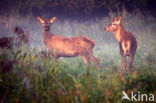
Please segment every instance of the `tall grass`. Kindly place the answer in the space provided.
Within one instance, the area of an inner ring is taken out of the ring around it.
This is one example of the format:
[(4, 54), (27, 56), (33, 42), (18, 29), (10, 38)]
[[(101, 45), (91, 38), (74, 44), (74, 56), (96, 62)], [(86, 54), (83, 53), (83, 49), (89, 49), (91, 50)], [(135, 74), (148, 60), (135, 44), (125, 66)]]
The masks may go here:
[(51, 31), (55, 34), (66, 36), (77, 36), (82, 35), (87, 36), (96, 40), (96, 44), (94, 50), (94, 54), (100, 59), (101, 71), (96, 70), (94, 64), (88, 69), (83, 62), (80, 57), (74, 58), (61, 58), (57, 63), (53, 63), (53, 57), (43, 57), (37, 54), (42, 50), (46, 50), (42, 40), (41, 29), (41, 25), (36, 21), (35, 17), (22, 17), (18, 16), (6, 17), (0, 17), (2, 22), (5, 18), (7, 26), (1, 24), (1, 31), (0, 29), (1, 36), (11, 36), (15, 37), (14, 33), (12, 32), (12, 28), (16, 25), (22, 26), (24, 29), (29, 31), (30, 37), (29, 48), (29, 52), (26, 44), (21, 44), (20, 48), (13, 48), (14, 54), (8, 49), (1, 50), (0, 55), (0, 102), (5, 103), (62, 103), (122, 103), (120, 102), (127, 103), (130, 101), (121, 101), (122, 91), (126, 91), (128, 93), (133, 90), (136, 94), (139, 91), (143, 93), (152, 93), (156, 95), (156, 87), (155, 89), (156, 81), (156, 49), (155, 18), (150, 17), (146, 20), (141, 19), (134, 15), (129, 14), (123, 22), (125, 27), (128, 31), (133, 32), (137, 39), (138, 43), (138, 47), (134, 62), (134, 66), (133, 69), (135, 70), (132, 74), (128, 73), (125, 75), (125, 79), (120, 75), (121, 69), (121, 63), (120, 59), (118, 43), (115, 39), (112, 33), (104, 32), (103, 28), (108, 25), (111, 20), (109, 17), (94, 20), (90, 20), (82, 22), (77, 20), (58, 20), (52, 24)]

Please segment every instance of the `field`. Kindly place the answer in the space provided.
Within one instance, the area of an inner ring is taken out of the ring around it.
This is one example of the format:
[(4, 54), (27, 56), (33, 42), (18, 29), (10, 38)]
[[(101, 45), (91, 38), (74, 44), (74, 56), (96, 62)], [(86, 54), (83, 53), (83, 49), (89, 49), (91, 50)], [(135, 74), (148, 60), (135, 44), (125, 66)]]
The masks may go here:
[[(134, 72), (129, 74), (129, 70), (123, 78), (121, 75), (121, 58), (119, 54), (119, 48), (118, 43), (115, 39), (113, 33), (105, 32), (104, 29), (111, 21), (110, 17), (92, 19), (83, 21), (66, 19), (62, 20), (58, 18), (56, 22), (51, 25), (51, 31), (55, 34), (66, 36), (77, 36), (82, 35), (87, 36), (96, 40), (96, 44), (94, 50), (94, 55), (100, 59), (100, 65), (103, 70), (98, 71), (93, 63), (88, 69), (80, 57), (70, 58), (61, 58), (56, 64), (52, 56), (46, 56), (46, 54), (39, 54), (40, 51), (46, 51), (47, 49), (44, 44), (42, 38), (41, 30), (41, 26), (39, 22), (37, 22), (36, 18), (31, 16), (29, 17), (21, 17), (17, 15), (13, 15), (9, 17), (0, 17), (0, 21), (7, 21), (0, 25), (0, 36), (2, 37), (7, 36), (16, 38), (16, 34), (12, 32), (15, 25), (21, 26), (25, 31), (29, 32), (29, 40), (27, 43), (21, 42), (17, 42), (19, 45), (18, 46), (12, 45), (11, 49), (5, 48), (0, 50), (0, 103), (134, 103), (127, 100), (121, 100), (124, 90), (129, 96), (132, 90), (136, 94), (139, 92), (145, 94), (153, 94), (156, 96), (156, 35), (155, 31), (156, 29), (156, 19), (150, 16), (146, 19), (142, 17), (135, 15), (129, 14), (124, 18), (123, 23), (127, 31), (133, 32), (137, 39), (138, 43), (138, 48), (135, 57), (133, 66)], [(144, 103), (142, 101), (138, 103)]]

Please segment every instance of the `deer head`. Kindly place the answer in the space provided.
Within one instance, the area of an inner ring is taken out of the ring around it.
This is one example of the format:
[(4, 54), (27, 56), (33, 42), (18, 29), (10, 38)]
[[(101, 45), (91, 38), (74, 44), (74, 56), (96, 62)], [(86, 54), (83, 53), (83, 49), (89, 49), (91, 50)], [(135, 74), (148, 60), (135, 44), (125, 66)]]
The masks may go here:
[(50, 30), (50, 26), (56, 19), (56, 17), (53, 17), (50, 19), (45, 20), (47, 19), (43, 19), (39, 17), (35, 18), (42, 24), (44, 32), (45, 31), (49, 31)]
[(112, 21), (110, 25), (103, 29), (106, 31), (109, 32), (113, 32), (119, 29), (119, 27), (121, 24), (122, 17), (120, 16), (116, 16), (118, 17), (115, 17)]

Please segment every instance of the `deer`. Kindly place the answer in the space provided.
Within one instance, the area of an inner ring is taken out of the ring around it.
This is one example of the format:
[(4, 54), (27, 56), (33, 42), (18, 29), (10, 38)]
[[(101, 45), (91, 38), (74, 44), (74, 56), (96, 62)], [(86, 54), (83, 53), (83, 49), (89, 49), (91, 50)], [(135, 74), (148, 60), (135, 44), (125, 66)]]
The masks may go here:
[(50, 31), (50, 25), (57, 19), (55, 16), (50, 19), (44, 19), (40, 17), (36, 17), (37, 20), (41, 23), (42, 27), (42, 37), (45, 45), (52, 54), (52, 55), (56, 61), (61, 57), (69, 58), (74, 57), (81, 56), (87, 66), (89, 66), (91, 61), (95, 63), (97, 69), (100, 69), (99, 62), (99, 61), (93, 54), (93, 49), (95, 45), (95, 40), (92, 39), (88, 37), (84, 36), (67, 37), (54, 34)]
[(123, 26), (121, 22), (122, 20), (122, 16), (118, 16), (114, 18), (109, 26), (108, 26), (103, 29), (107, 32), (113, 32), (113, 33), (115, 37), (119, 43), (120, 54), (122, 59), (122, 74), (125, 74), (126, 73), (127, 61), (126, 57), (128, 56), (129, 58), (129, 71), (132, 72), (132, 65), (136, 51), (137, 47), (137, 42), (136, 38), (131, 32), (127, 32), (125, 28)]

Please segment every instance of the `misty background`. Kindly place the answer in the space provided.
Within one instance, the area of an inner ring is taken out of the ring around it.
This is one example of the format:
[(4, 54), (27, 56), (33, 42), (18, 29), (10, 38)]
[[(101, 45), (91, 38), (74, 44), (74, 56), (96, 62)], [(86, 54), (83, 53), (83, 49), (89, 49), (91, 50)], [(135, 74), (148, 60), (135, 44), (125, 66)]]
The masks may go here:
[[(71, 36), (79, 36), (81, 35), (89, 37), (97, 41), (94, 49), (96, 57), (103, 57), (102, 62), (107, 58), (109, 63), (114, 58), (118, 58), (118, 62), (120, 57), (119, 52), (118, 43), (113, 34), (108, 32), (103, 31), (105, 27), (111, 23), (112, 18), (124, 12), (123, 24), (127, 31), (131, 32), (137, 37), (138, 45), (137, 56), (142, 60), (144, 56), (140, 56), (142, 55), (148, 56), (154, 55), (153, 56), (155, 62), (155, 55), (154, 51), (156, 50), (155, 44), (156, 46), (155, 38), (156, 40), (156, 32), (155, 34), (156, 26), (156, 21), (155, 8), (155, 3), (151, 0), (32, 0), (0, 0), (0, 37), (9, 36), (15, 37), (16, 36), (13, 32), (13, 28), (17, 25), (23, 28), (25, 32), (29, 32), (30, 38), (29, 45), (32, 51), (34, 48), (38, 51), (47, 49), (44, 44), (42, 38), (42, 27), (40, 23), (36, 19), (37, 16), (47, 19), (51, 18), (51, 17), (56, 15), (57, 19), (51, 26), (51, 32), (54, 34), (70, 37)], [(109, 56), (111, 52), (111, 56)]]

